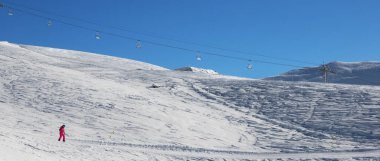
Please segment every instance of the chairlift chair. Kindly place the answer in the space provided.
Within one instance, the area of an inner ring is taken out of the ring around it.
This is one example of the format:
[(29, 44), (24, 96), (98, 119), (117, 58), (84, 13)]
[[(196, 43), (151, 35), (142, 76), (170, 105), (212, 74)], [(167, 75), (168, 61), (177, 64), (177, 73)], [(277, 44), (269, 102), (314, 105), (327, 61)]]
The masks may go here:
[(14, 14), (12, 9), (9, 9), (8, 11), (8, 15), (11, 16), (15, 15)]
[(101, 37), (99, 33), (100, 32), (96, 32), (95, 38), (98, 40), (102, 38)]
[(136, 48), (141, 48), (142, 46), (141, 41), (139, 40), (137, 40), (136, 44)]
[(252, 62), (251, 64), (252, 60), (248, 60), (249, 62), (247, 66), (247, 69), (252, 70), (253, 69), (253, 65)]
[(202, 59), (203, 58), (199, 55), (197, 55), (196, 58), (196, 60), (201, 61)]
[(49, 19), (47, 24), (49, 28), (51, 25), (52, 27), (52, 20)]
[(251, 63), (247, 65), (247, 69), (252, 70), (253, 69), (253, 65)]

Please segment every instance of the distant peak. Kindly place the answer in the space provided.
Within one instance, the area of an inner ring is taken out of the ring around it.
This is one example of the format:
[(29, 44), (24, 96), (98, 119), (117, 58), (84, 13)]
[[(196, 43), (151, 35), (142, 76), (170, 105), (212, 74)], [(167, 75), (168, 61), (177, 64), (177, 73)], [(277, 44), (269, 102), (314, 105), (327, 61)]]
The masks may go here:
[(179, 71), (187, 71), (196, 73), (200, 73), (213, 74), (220, 74), (215, 71), (210, 69), (205, 69), (193, 67), (182, 67), (174, 70)]
[[(332, 83), (356, 84), (361, 85), (380, 85), (380, 78), (379, 74), (380, 68), (380, 61), (352, 62), (347, 62), (335, 61), (326, 64), (331, 71), (331, 73), (326, 74), (327, 81)], [(295, 81), (301, 81), (320, 82), (324, 82), (324, 76), (321, 70), (321, 66), (317, 67), (310, 67), (299, 69), (295, 69), (285, 73), (281, 75), (268, 78), (264, 78), (267, 80), (272, 80)]]

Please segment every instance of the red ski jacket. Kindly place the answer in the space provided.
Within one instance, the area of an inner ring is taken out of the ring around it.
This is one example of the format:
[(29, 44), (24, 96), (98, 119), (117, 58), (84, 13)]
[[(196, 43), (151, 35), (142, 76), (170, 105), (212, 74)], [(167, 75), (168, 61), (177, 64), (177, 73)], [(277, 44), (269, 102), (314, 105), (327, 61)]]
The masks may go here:
[(61, 135), (64, 135), (65, 133), (64, 127), (60, 127), (59, 131)]

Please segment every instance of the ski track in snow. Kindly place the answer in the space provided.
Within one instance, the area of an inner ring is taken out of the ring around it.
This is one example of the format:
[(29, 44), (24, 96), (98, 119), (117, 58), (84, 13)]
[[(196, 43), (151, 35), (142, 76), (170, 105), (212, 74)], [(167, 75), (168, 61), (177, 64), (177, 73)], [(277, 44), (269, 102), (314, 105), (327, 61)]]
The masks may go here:
[(347, 151), (325, 152), (291, 153), (261, 153), (242, 151), (218, 150), (216, 149), (198, 148), (186, 146), (166, 145), (133, 144), (129, 143), (111, 142), (103, 141), (87, 140), (73, 139), (70, 141), (75, 141), (80, 143), (89, 144), (95, 144), (101, 146), (121, 146), (126, 148), (126, 149), (139, 151), (157, 153), (177, 156), (196, 157), (221, 158), (247, 159), (253, 159), (251, 158), (260, 159), (278, 159), (285, 158), (302, 159), (325, 158), (333, 158), (337, 159), (354, 158), (377, 157), (380, 157), (380, 149), (370, 150), (367, 149), (363, 150)]

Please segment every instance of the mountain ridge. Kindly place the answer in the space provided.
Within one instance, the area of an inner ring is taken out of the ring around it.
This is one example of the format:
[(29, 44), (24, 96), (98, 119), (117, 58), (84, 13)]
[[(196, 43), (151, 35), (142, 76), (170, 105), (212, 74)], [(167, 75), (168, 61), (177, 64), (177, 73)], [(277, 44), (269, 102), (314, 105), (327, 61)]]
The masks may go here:
[[(369, 61), (365, 62), (333, 62), (326, 64), (332, 72), (327, 73), (327, 82), (332, 83), (354, 84), (361, 85), (380, 85), (380, 61)], [(296, 81), (319, 82), (324, 82), (324, 77), (320, 67), (304, 67), (306, 68), (292, 70), (281, 75), (272, 77), (264, 78), (264, 80), (273, 80), (292, 81)]]

